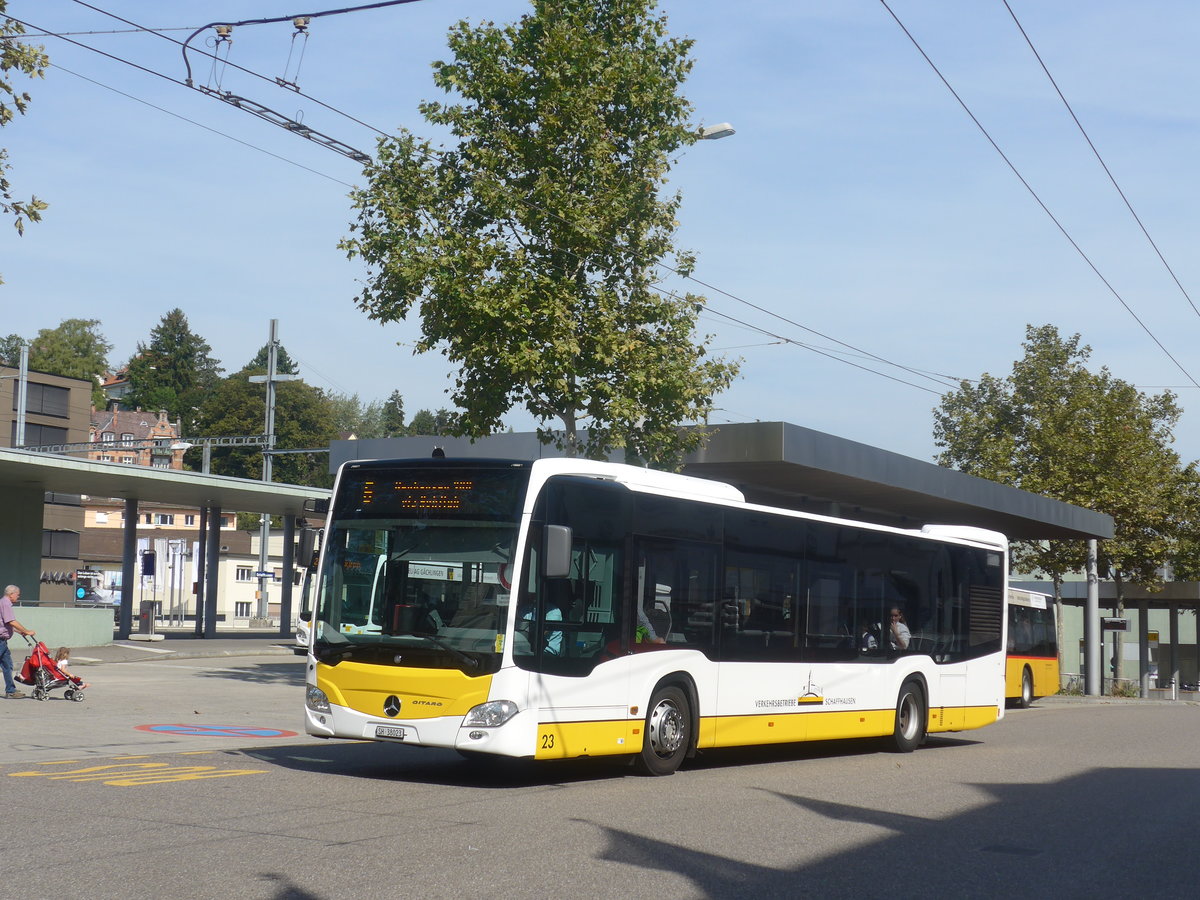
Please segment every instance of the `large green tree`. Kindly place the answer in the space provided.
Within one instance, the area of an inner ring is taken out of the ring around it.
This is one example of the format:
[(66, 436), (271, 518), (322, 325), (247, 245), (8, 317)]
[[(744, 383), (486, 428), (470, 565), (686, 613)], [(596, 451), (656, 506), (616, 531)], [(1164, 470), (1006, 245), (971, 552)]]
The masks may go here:
[[(275, 429), (277, 450), (316, 450), (312, 453), (286, 453), (275, 456), (272, 467), (273, 481), (327, 487), (333, 482), (328, 472), (328, 446), (337, 434), (331, 402), (322, 391), (300, 381), (280, 382), (276, 387)], [(249, 383), (249, 375), (265, 375), (265, 368), (251, 365), (217, 383), (201, 405), (197, 423), (200, 434), (207, 437), (224, 436), (251, 436), (263, 433), (265, 414), (265, 385)], [(263, 471), (263, 455), (260, 448), (214, 448), (211, 452), (211, 469), (213, 473), (253, 479), (261, 479)]]
[[(42, 77), (50, 61), (41, 46), (35, 46), (13, 39), (25, 32), (22, 25), (4, 16), (0, 21), (0, 127), (8, 125), (16, 114), (25, 114), (30, 98), (29, 94), (16, 88), (10, 78), (9, 72), (16, 72), (31, 77)], [(11, 215), (18, 233), (23, 233), (25, 221), (38, 221), (47, 204), (34, 196), (27, 200), (16, 199), (6, 174), (9, 169), (6, 150), (0, 146), (0, 213)], [(0, 17), (6, 12), (6, 0), (0, 0)]]
[(433, 436), (451, 434), (455, 432), (455, 415), (444, 407), (435, 412), (427, 409), (418, 410), (414, 415), (406, 432), (413, 436)]
[(127, 367), (130, 391), (124, 403), (151, 411), (166, 410), (171, 419), (180, 423), (184, 434), (194, 434), (197, 409), (220, 379), (221, 368), (218, 361), (211, 356), (212, 348), (204, 339), (192, 331), (184, 313), (177, 308), (166, 313), (152, 331), (148, 342), (139, 344)]
[(109, 370), (108, 357), (113, 345), (99, 331), (100, 321), (95, 319), (72, 319), (64, 319), (57, 328), (42, 329), (30, 343), (29, 358), (30, 369), (51, 374), (88, 380), (92, 383), (92, 402), (98, 408), (103, 408), (105, 401), (99, 378)]
[[(1115, 537), (1099, 543), (1099, 569), (1116, 583), (1119, 607), (1123, 607), (1125, 585), (1132, 582), (1152, 589), (1160, 585), (1162, 571), (1184, 547), (1182, 541), (1191, 526), (1179, 500), (1189, 476), (1171, 445), (1179, 410), (1170, 391), (1150, 396), (1112, 375), (1106, 367), (1094, 373), (1087, 366), (1091, 348), (1081, 344), (1079, 334), (1064, 339), (1054, 326), (1028, 327), (1023, 356), (1004, 380), (986, 374), (976, 383), (965, 381), (935, 409), (935, 442), (941, 449), (939, 464), (1111, 515), (1115, 524)], [(1064, 574), (1084, 568), (1086, 548), (1082, 541), (1052, 541), (1014, 544), (1014, 567), (1045, 572), (1054, 581), (1056, 597)]]
[(404, 403), (403, 398), (399, 390), (394, 390), (382, 404), (380, 412), (380, 437), (394, 437), (406, 434)]
[(456, 432), (479, 437), (501, 429), (501, 416), (520, 404), (536, 419), (540, 438), (574, 452), (595, 456), (619, 447), (648, 460), (668, 462), (703, 438), (699, 430), (680, 431), (677, 425), (704, 420), (714, 398), (736, 375), (736, 364), (708, 357), (694, 330), (704, 298), (658, 291), (658, 263), (669, 260), (679, 272), (690, 273), (694, 260), (674, 246), (680, 195), (663, 196), (672, 157), (697, 138), (680, 87), (690, 69), (690, 41), (671, 38), (653, 0), (532, 0), (532, 12), (511, 26), (457, 24), (448, 37), (453, 60), (434, 64), (434, 84), (462, 102), (421, 104), (426, 120), (453, 133), (457, 145), (441, 152), (407, 132), (380, 141), (377, 159), (366, 168), (367, 187), (351, 194), (359, 216), (341, 247), (367, 263), (371, 274), (357, 303), (372, 319), (394, 322), (418, 308), (423, 326), (418, 352), (439, 348), (459, 369), (450, 393), (458, 409)]
[(384, 437), (383, 416), (384, 404), (378, 401), (363, 403), (357, 394), (349, 395), (338, 393), (327, 394), (327, 399), (330, 404), (335, 432), (339, 433), (352, 434), (358, 439), (370, 439)]

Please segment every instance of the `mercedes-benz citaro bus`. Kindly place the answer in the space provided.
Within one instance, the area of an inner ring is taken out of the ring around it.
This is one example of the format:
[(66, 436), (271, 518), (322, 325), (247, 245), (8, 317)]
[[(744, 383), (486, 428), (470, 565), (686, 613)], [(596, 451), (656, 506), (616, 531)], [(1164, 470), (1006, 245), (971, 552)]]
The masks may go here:
[(1009, 617), (1008, 624), (1006, 680), (1006, 698), (1022, 708), (1028, 708), (1036, 698), (1057, 694), (1061, 686), (1054, 598), (1042, 593), (1009, 587), (1008, 591)]
[(880, 737), (902, 752), (916, 749), (929, 733), (975, 729), (1004, 716), (1007, 545), (1003, 535), (977, 528), (941, 526), (904, 530), (746, 503), (740, 491), (723, 483), (618, 464), (572, 459), (521, 460), (437, 459), (347, 462), (339, 469), (320, 551), (306, 687), (306, 731), (321, 737), (381, 741), (538, 760), (627, 755), (647, 774), (670, 775), (685, 758), (705, 749), (815, 740)]

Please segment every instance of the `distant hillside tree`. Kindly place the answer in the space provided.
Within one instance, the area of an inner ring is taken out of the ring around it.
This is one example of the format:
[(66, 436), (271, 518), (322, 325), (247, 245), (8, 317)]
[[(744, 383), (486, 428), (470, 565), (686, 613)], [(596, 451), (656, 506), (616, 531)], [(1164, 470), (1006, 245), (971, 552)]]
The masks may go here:
[[(299, 381), (279, 383), (276, 388), (276, 450), (317, 450), (322, 452), (277, 455), (272, 464), (273, 481), (327, 487), (333, 482), (328, 470), (328, 446), (336, 436), (332, 405), (321, 390)], [(201, 405), (197, 422), (199, 433), (204, 436), (250, 436), (262, 434), (265, 422), (265, 385), (249, 383), (248, 376), (264, 372), (249, 367), (219, 381)], [(211, 469), (213, 473), (260, 480), (263, 472), (263, 455), (260, 448), (226, 448), (214, 447), (211, 452)]]
[(399, 390), (394, 390), (382, 404), (380, 415), (380, 420), (381, 437), (396, 437), (406, 434), (404, 405), (403, 398)]
[(65, 319), (57, 328), (40, 330), (30, 344), (29, 367), (33, 370), (90, 381), (92, 385), (92, 403), (98, 408), (104, 408), (105, 399), (99, 381), (109, 369), (108, 355), (113, 346), (99, 331), (100, 321), (95, 319)]
[(207, 395), (217, 385), (222, 370), (218, 361), (212, 357), (210, 345), (191, 329), (184, 313), (178, 308), (165, 314), (151, 333), (148, 343), (138, 343), (136, 351), (129, 361), (127, 369), (130, 391), (123, 403), (129, 407), (138, 407), (150, 411), (166, 410), (170, 419), (180, 423), (185, 435), (195, 434), (196, 412)]

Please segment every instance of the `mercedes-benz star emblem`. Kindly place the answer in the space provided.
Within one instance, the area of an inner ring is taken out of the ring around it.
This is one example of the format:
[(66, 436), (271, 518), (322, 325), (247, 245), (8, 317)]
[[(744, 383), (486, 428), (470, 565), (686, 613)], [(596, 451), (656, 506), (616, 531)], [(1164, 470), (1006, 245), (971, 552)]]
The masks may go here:
[(401, 707), (401, 702), (399, 698), (394, 695), (390, 695), (385, 701), (384, 706), (384, 712), (390, 717), (394, 717), (399, 714)]

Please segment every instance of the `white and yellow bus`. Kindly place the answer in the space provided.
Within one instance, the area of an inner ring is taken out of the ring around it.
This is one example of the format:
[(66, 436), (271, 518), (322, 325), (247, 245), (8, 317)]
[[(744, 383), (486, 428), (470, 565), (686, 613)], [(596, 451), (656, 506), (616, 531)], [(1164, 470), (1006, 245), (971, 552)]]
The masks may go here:
[(1057, 694), (1060, 689), (1060, 673), (1054, 601), (1052, 597), (1042, 593), (1013, 588), (1008, 589), (1008, 624), (1006, 678), (1006, 698), (1022, 708), (1028, 708), (1036, 698)]
[(339, 470), (321, 549), (306, 690), (306, 730), (320, 737), (386, 741), (509, 757), (545, 759), (629, 755), (648, 774), (670, 774), (687, 757), (707, 748), (879, 736), (901, 751), (912, 751), (932, 732), (956, 731), (989, 725), (1004, 714), (1006, 540), (992, 531), (951, 525), (904, 530), (749, 504), (738, 490), (722, 483), (611, 463), (558, 459), (529, 462), (444, 459), (348, 462)]

